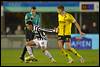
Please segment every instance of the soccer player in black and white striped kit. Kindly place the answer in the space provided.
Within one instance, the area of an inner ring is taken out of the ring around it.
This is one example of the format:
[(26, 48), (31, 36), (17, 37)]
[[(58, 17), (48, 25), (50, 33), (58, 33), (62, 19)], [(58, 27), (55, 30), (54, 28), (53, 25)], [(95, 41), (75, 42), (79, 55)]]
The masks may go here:
[[(33, 25), (31, 21), (28, 21), (27, 24), (28, 24), (30, 29), (31, 29), (32, 33), (33, 31), (35, 35), (34, 35), (33, 39), (30, 40), (26, 42), (26, 47), (28, 47), (27, 50), (30, 56), (24, 60), (26, 61), (32, 58), (35, 58), (35, 56), (33, 55), (31, 47), (37, 47), (35, 48), (41, 47), (42, 51), (43, 51), (44, 55), (48, 56), (50, 60), (50, 62), (56, 62), (53, 57), (47, 49), (47, 41), (48, 43), (47, 38), (45, 32), (54, 32), (51, 30), (41, 29), (39, 26), (35, 25)], [(29, 36), (30, 38), (30, 35), (26, 35), (26, 36), (27, 41)], [(31, 61), (34, 59), (30, 60)]]

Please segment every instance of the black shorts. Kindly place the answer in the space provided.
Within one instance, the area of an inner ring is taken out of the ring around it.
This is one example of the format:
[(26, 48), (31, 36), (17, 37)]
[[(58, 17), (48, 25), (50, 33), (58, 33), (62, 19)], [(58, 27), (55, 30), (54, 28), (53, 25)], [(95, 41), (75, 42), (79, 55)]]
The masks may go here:
[(29, 41), (34, 39), (35, 33), (30, 30), (27, 29), (25, 33), (26, 37), (26, 41)]
[(63, 40), (63, 42), (70, 42), (71, 36), (72, 35), (67, 35), (63, 36), (58, 36), (58, 40)]

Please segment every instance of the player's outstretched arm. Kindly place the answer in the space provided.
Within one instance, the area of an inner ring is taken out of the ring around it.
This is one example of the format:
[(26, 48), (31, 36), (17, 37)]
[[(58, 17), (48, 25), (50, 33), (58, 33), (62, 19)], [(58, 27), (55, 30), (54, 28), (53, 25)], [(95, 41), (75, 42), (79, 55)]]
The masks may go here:
[(82, 32), (80, 26), (77, 22), (75, 22), (75, 26), (76, 26), (80, 34), (80, 35), (84, 35), (85, 33)]
[(37, 25), (33, 25), (33, 29), (36, 31), (41, 31), (39, 30), (46, 32), (55, 32), (55, 29), (49, 29), (41, 28), (41, 27)]
[(54, 32), (54, 29), (46, 29), (40, 28), (41, 31), (48, 32)]

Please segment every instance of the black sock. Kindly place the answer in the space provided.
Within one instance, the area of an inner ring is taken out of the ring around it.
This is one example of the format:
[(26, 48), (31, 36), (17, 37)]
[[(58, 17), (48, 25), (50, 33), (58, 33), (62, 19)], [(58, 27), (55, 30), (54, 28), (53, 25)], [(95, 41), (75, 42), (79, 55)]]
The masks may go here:
[(27, 50), (26, 46), (25, 46), (21, 56), (22, 57), (24, 58), (25, 55)]

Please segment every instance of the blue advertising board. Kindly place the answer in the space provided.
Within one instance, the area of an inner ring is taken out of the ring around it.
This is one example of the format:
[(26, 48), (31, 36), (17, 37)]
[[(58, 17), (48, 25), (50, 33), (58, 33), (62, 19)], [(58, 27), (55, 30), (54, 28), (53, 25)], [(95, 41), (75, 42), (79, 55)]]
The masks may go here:
[(15, 2), (11, 1), (4, 1), (3, 4), (3, 6), (14, 6), (27, 7), (37, 6), (38, 7), (56, 7), (61, 4), (65, 6), (67, 6), (74, 7), (72, 6), (77, 7), (80, 5), (79, 2), (71, 1), (62, 1), (64, 2), (58, 1), (53, 1), (55, 2), (49, 1), (45, 2), (39, 1), (41, 2), (37, 1), (39, 2), (35, 1), (26, 1), (28, 2), (22, 1), (13, 1)]
[[(71, 39), (71, 43), (73, 48), (80, 49), (99, 49), (99, 34), (86, 34), (86, 35), (82, 37), (81, 38), (79, 34), (72, 34)], [(65, 49), (67, 47), (65, 43), (64, 46)]]
[(92, 39), (90, 38), (84, 37), (80, 38), (76, 37), (72, 37), (71, 39), (71, 43), (73, 48), (82, 49), (92, 49)]
[[(70, 12), (74, 11), (73, 12), (77, 11), (81, 11), (80, 10), (79, 6), (80, 8), (80, 2), (70, 1), (62, 1), (64, 2), (58, 1), (44, 1), (46, 2), (40, 1), (5, 1), (3, 2), (4, 10), (4, 11), (9, 12), (28, 12), (31, 8), (32, 6), (36, 6), (39, 12), (56, 12), (56, 10), (57, 6), (62, 4), (65, 8), (66, 11), (72, 11)], [(49, 7), (50, 10), (48, 10)]]

